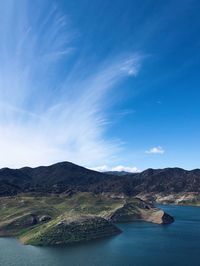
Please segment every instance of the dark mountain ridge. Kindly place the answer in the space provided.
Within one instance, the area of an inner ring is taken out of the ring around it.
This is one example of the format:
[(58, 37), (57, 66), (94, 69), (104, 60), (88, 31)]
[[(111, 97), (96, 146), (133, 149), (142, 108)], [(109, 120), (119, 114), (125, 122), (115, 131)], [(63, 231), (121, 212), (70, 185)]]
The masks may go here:
[(103, 193), (124, 194), (129, 196), (133, 196), (142, 192), (145, 193), (167, 193), (194, 192), (200, 192), (200, 169), (196, 169), (190, 171), (179, 168), (149, 169), (137, 174), (127, 174), (119, 175), (102, 173), (85, 168), (69, 162), (62, 162), (47, 166), (42, 166), (34, 168), (26, 167), (15, 169), (4, 168), (0, 169), (0, 196), (8, 196), (15, 195), (19, 193), (28, 193), (32, 192), (37, 193), (66, 193), (71, 190), (76, 191), (86, 191), (96, 193)]

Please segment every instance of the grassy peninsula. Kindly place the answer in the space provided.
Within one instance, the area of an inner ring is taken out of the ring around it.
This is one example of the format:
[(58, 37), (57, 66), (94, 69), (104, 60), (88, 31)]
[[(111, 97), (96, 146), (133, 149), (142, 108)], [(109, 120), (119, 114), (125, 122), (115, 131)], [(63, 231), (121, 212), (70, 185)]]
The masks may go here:
[(117, 197), (111, 197), (104, 195), (85, 192), (72, 192), (68, 195), (62, 194), (59, 195), (21, 194), (15, 196), (3, 197), (0, 198), (0, 203), (2, 207), (0, 211), (0, 236), (13, 236), (18, 238), (23, 244), (40, 245), (51, 245), (68, 244), (105, 237), (120, 233), (122, 232), (116, 225), (117, 222), (124, 222), (140, 220), (162, 224), (173, 222), (173, 218), (165, 213), (161, 210), (156, 208), (142, 200), (138, 198), (127, 197), (123, 198)]

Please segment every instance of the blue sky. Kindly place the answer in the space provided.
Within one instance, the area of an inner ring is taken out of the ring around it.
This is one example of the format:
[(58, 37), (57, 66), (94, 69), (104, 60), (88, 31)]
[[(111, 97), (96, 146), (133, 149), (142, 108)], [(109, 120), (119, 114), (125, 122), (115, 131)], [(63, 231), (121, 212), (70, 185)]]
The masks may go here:
[(142, 170), (150, 167), (157, 168), (178, 166), (188, 169), (199, 168), (200, 148), (199, 140), (200, 132), (199, 116), (200, 82), (199, 74), (200, 64), (200, 21), (199, 17), (200, 2), (196, 0), (151, 1), (121, 0), (112, 1), (60, 0), (56, 1), (2, 0), (0, 6), (0, 166), (20, 167), (26, 165), (33, 166), (46, 165), (60, 161), (69, 161), (100, 170), (124, 170), (133, 171)]

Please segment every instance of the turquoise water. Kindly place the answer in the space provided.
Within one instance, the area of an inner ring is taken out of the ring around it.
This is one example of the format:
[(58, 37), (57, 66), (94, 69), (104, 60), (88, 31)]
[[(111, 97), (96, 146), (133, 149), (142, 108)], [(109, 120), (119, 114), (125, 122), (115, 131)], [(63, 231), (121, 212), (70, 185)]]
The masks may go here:
[(119, 225), (124, 232), (117, 236), (102, 240), (90, 242), (86, 244), (76, 245), (69, 247), (56, 247), (50, 248), (26, 246), (21, 245), (17, 240), (10, 238), (0, 238), (0, 265), (3, 266), (88, 266), (180, 266), (200, 266), (200, 208), (195, 207), (165, 206), (164, 209), (175, 217), (176, 221), (172, 225), (163, 226), (147, 223), (132, 223)]

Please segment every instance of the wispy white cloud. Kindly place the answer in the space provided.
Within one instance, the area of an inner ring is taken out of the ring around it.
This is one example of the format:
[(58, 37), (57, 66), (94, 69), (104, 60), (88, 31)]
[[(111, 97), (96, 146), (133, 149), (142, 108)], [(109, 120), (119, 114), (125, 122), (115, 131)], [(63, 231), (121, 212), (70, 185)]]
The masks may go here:
[(42, 164), (46, 165), (58, 161), (69, 160), (86, 166), (102, 164), (106, 160), (112, 161), (120, 148), (120, 141), (104, 139), (104, 133), (106, 122), (105, 115), (103, 111), (104, 100), (108, 92), (126, 77), (137, 75), (140, 68), (142, 58), (141, 54), (123, 54), (108, 58), (94, 66), (85, 66), (85, 62), (76, 62), (70, 68), (69, 57), (79, 49), (73, 46), (73, 40), (78, 32), (70, 27), (69, 18), (60, 14), (56, 7), (49, 5), (48, 1), (40, 4), (40, 8), (29, 8), (30, 2), (22, 0), (22, 5), (17, 5), (15, 0), (0, 2), (1, 25), (0, 30), (0, 53), (2, 57), (0, 63), (0, 166), (18, 167), (26, 165), (33, 166)]
[(157, 147), (150, 148), (150, 149), (145, 152), (145, 153), (150, 154), (164, 154), (165, 152), (165, 151), (161, 146), (157, 146)]
[(103, 166), (98, 166), (91, 169), (101, 172), (112, 171), (116, 171), (121, 172), (123, 171), (133, 173), (137, 173), (141, 172), (137, 167), (133, 167), (118, 165), (119, 166), (110, 167), (106, 165), (101, 165)]
[(111, 171), (111, 168), (106, 165), (100, 165), (102, 166), (98, 166), (90, 168), (92, 170), (98, 171), (101, 172)]
[(136, 167), (131, 167), (119, 165), (120, 166), (116, 166), (112, 168), (112, 171), (122, 171), (134, 173), (142, 172)]

